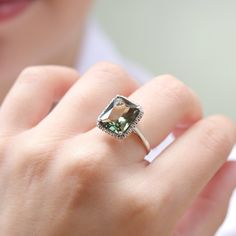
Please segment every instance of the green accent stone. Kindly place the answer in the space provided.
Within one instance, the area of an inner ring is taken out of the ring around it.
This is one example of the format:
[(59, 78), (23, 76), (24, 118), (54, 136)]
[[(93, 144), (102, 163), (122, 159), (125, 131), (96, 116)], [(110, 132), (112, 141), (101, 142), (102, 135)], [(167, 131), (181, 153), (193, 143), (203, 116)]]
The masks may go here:
[(101, 126), (110, 132), (113, 133), (118, 136), (121, 136), (128, 132), (128, 131), (130, 127), (136, 120), (140, 113), (140, 107), (139, 107), (125, 98), (120, 96), (117, 96), (108, 106), (105, 110), (99, 117), (99, 122), (100, 126)]

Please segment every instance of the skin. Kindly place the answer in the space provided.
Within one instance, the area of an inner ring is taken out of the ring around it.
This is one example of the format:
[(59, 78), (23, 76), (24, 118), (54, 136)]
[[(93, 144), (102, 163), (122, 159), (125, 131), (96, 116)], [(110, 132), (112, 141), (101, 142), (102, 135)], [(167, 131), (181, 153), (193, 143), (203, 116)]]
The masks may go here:
[(74, 66), (77, 55), (80, 49), (79, 45), (83, 35), (84, 25), (86, 17), (90, 8), (91, 2), (90, 0), (34, 0), (34, 2), (22, 13), (16, 17), (6, 22), (0, 22), (0, 69), (1, 73), (0, 88), (0, 103), (2, 101), (19, 74), (24, 68), (32, 65), (53, 64), (70, 66)]
[[(194, 92), (181, 82), (168, 74), (153, 79), (140, 88), (121, 67), (109, 63), (103, 62), (90, 69), (86, 74), (79, 76), (78, 72), (66, 67), (46, 66), (29, 67), (23, 70), (2, 104), (0, 111), (0, 226), (2, 235), (17, 236), (33, 235), (40, 236), (78, 235), (83, 236), (91, 235), (102, 236), (106, 235), (123, 236), (169, 235), (180, 236), (213, 236), (224, 219), (231, 194), (236, 185), (236, 163), (226, 160), (236, 140), (236, 128), (234, 123), (226, 117), (219, 115), (203, 118), (201, 106)], [(10, 22), (0, 28), (1, 38), (5, 44), (0, 44), (7, 60), (0, 63), (5, 79), (1, 80), (2, 94), (6, 94), (17, 73), (27, 65), (48, 63), (72, 65), (75, 46), (72, 42), (78, 41), (82, 26), (75, 35), (71, 33), (75, 16), (63, 15), (68, 21), (61, 19), (63, 26), (55, 28), (55, 35), (50, 33), (54, 21), (48, 21), (46, 16), (37, 21), (37, 15), (46, 14), (46, 7), (53, 3), (56, 8), (54, 20), (58, 20), (63, 7), (69, 7), (68, 1), (40, 1), (16, 21)], [(151, 164), (144, 161), (145, 149), (136, 136), (132, 135), (123, 141), (118, 141), (99, 130), (95, 126), (97, 116), (117, 93), (126, 96), (143, 107), (145, 114), (139, 125), (153, 148), (161, 143), (172, 130), (176, 135), (176, 141)], [(24, 27), (28, 34), (36, 24), (46, 31), (42, 34), (49, 36), (42, 40), (39, 34), (31, 37), (37, 44), (24, 46), (23, 42), (29, 35), (18, 34), (23, 50), (16, 41), (12, 29), (20, 31), (18, 24)], [(70, 37), (62, 44), (53, 42), (52, 38), (56, 39), (67, 32)], [(89, 9), (85, 1), (69, 1), (74, 4)], [(68, 52), (67, 60), (61, 61), (62, 52)], [(12, 63), (13, 53), (11, 47), (18, 50)], [(35, 17), (34, 23), (28, 23), (30, 17)], [(59, 104), (52, 110), (54, 103)], [(31, 47), (35, 47), (32, 53)]]
[[(236, 184), (236, 164), (225, 162), (236, 140), (236, 127), (227, 117), (215, 116), (201, 119), (201, 108), (197, 99), (193, 92), (179, 81), (168, 75), (155, 78), (140, 89), (120, 67), (107, 63), (101, 63), (95, 66), (79, 79), (78, 73), (68, 68), (56, 67), (39, 67), (29, 68), (23, 71), (1, 107), (0, 114), (0, 226), (2, 235), (78, 235), (82, 236), (93, 235), (101, 236), (108, 235), (144, 236), (149, 235), (213, 235), (224, 219), (229, 199)], [(134, 134), (121, 142), (100, 131), (95, 126), (96, 117), (110, 99), (117, 94), (123, 94), (144, 107), (145, 115), (140, 123), (140, 127), (153, 147), (159, 144), (176, 126), (184, 121), (194, 124), (178, 137), (175, 142), (150, 165), (143, 160), (146, 150)], [(52, 105), (59, 100), (58, 105), (49, 113)]]

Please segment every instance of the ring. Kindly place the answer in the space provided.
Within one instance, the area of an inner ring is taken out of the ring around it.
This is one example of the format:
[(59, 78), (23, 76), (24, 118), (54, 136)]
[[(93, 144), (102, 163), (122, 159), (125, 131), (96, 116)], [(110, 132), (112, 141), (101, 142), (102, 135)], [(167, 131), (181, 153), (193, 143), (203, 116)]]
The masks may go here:
[(150, 144), (143, 134), (137, 126), (138, 122), (142, 119), (144, 113), (142, 107), (133, 103), (125, 97), (118, 94), (108, 105), (104, 110), (99, 116), (97, 120), (97, 127), (112, 136), (118, 139), (125, 139), (129, 134), (134, 133), (138, 136), (144, 145), (146, 149), (148, 154), (151, 150)]

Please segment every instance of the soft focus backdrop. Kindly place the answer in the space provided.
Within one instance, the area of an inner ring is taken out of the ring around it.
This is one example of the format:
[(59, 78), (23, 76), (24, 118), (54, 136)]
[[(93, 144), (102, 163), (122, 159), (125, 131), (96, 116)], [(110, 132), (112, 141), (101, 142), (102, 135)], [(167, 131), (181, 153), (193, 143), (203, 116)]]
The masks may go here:
[(199, 95), (204, 105), (206, 114), (219, 113), (224, 113), (230, 116), (236, 121), (236, 0), (179, 0), (177, 1), (171, 0), (98, 0), (95, 9), (95, 14), (102, 26), (114, 41), (118, 49), (126, 56), (141, 65), (154, 74), (170, 73), (181, 79), (195, 90)]

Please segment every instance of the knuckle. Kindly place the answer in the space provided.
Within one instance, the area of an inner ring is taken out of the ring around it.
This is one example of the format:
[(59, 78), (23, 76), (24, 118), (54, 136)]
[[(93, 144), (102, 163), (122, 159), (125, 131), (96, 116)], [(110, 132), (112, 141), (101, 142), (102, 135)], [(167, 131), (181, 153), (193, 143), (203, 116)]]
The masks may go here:
[[(115, 82), (121, 84), (126, 81), (127, 85), (135, 86), (135, 82), (132, 80), (131, 80), (129, 75), (128, 74), (120, 65), (114, 64), (107, 62), (99, 62), (99, 63), (95, 65), (92, 69), (93, 72), (95, 72), (100, 81), (106, 83), (111, 83), (111, 84)], [(127, 83), (129, 79), (130, 83)]]
[(163, 82), (166, 81), (170, 81), (168, 82), (175, 81), (177, 80), (175, 76), (170, 74), (165, 74), (158, 76), (158, 78), (159, 80), (163, 80)]
[(103, 62), (100, 62), (94, 65), (93, 68), (95, 70), (106, 72), (110, 73), (116, 71), (119, 73), (121, 71), (123, 71), (123, 69), (120, 65), (111, 63), (106, 61), (101, 61)]
[(29, 66), (31, 67), (26, 67), (20, 74), (19, 79), (18, 77), (18, 82), (28, 82), (35, 81), (36, 78), (38, 78), (38, 75), (44, 73), (45, 71), (42, 66)]
[(167, 212), (171, 212), (172, 210), (172, 206), (178, 204), (180, 201), (179, 197), (182, 197), (177, 195), (171, 194), (173, 193), (173, 189), (175, 185), (175, 183), (171, 182), (167, 185), (163, 183), (159, 183), (160, 193), (156, 196), (155, 203), (158, 203), (159, 208), (158, 209), (159, 212), (163, 211)]
[[(60, 154), (61, 161), (59, 169), (59, 172), (63, 172), (62, 173), (63, 178), (78, 178), (79, 182), (84, 186), (89, 185), (94, 182), (98, 182), (104, 174), (104, 164), (105, 164), (104, 160), (109, 154), (107, 149), (104, 144), (102, 146), (98, 143), (96, 147), (86, 149), (86, 153), (83, 148), (78, 149), (76, 144), (70, 143), (64, 146)], [(69, 155), (69, 161), (67, 160)], [(87, 145), (89, 144), (85, 144), (85, 146)]]
[(146, 194), (142, 193), (130, 192), (129, 190), (129, 194), (130, 195), (126, 196), (125, 203), (125, 213), (124, 215), (130, 219), (131, 218), (133, 219), (141, 217), (150, 219), (153, 215), (154, 217), (153, 205), (150, 199)]
[(72, 204), (78, 206), (84, 198), (88, 199), (89, 197), (93, 195), (96, 190), (96, 186), (104, 182), (109, 174), (109, 169), (104, 161), (104, 155), (108, 155), (107, 151), (102, 151), (95, 148), (91, 149), (86, 149), (86, 152), (80, 148), (79, 150), (77, 147), (79, 145), (72, 145), (75, 143), (71, 143), (61, 147), (60, 153), (58, 157), (59, 161), (57, 162), (56, 169), (53, 173), (56, 173), (58, 183), (65, 182), (69, 185), (72, 183), (73, 187), (70, 191), (72, 198)]
[(159, 77), (157, 81), (158, 81), (160, 88), (161, 86), (162, 93), (165, 97), (165, 99), (180, 105), (185, 105), (188, 103), (192, 103), (194, 97), (192, 92), (182, 81), (178, 80), (174, 77), (170, 75), (165, 75), (160, 77)]
[(93, 182), (93, 180), (97, 179), (100, 171), (100, 163), (99, 159), (97, 155), (95, 156), (91, 155), (87, 155), (85, 156), (81, 156), (76, 160), (71, 160), (66, 167), (65, 166), (64, 172), (66, 176), (77, 176), (80, 178), (80, 182), (82, 182), (86, 185), (88, 183)]
[(146, 181), (140, 180), (139, 184), (137, 186), (137, 183), (130, 179), (127, 179), (127, 181), (123, 182), (120, 188), (121, 198), (122, 209), (121, 216), (125, 221), (128, 219), (133, 218), (131, 219), (142, 217), (147, 220), (155, 214), (153, 206), (155, 205), (151, 196), (152, 196), (148, 190), (149, 185), (148, 185)]
[(218, 116), (213, 116), (206, 119), (202, 121), (202, 132), (204, 132), (204, 136), (203, 141), (206, 146), (206, 148), (211, 150), (212, 151), (216, 151), (222, 155), (226, 155), (226, 157), (232, 148), (236, 140), (236, 130), (235, 126), (232, 121), (228, 118), (221, 115), (216, 115)]

